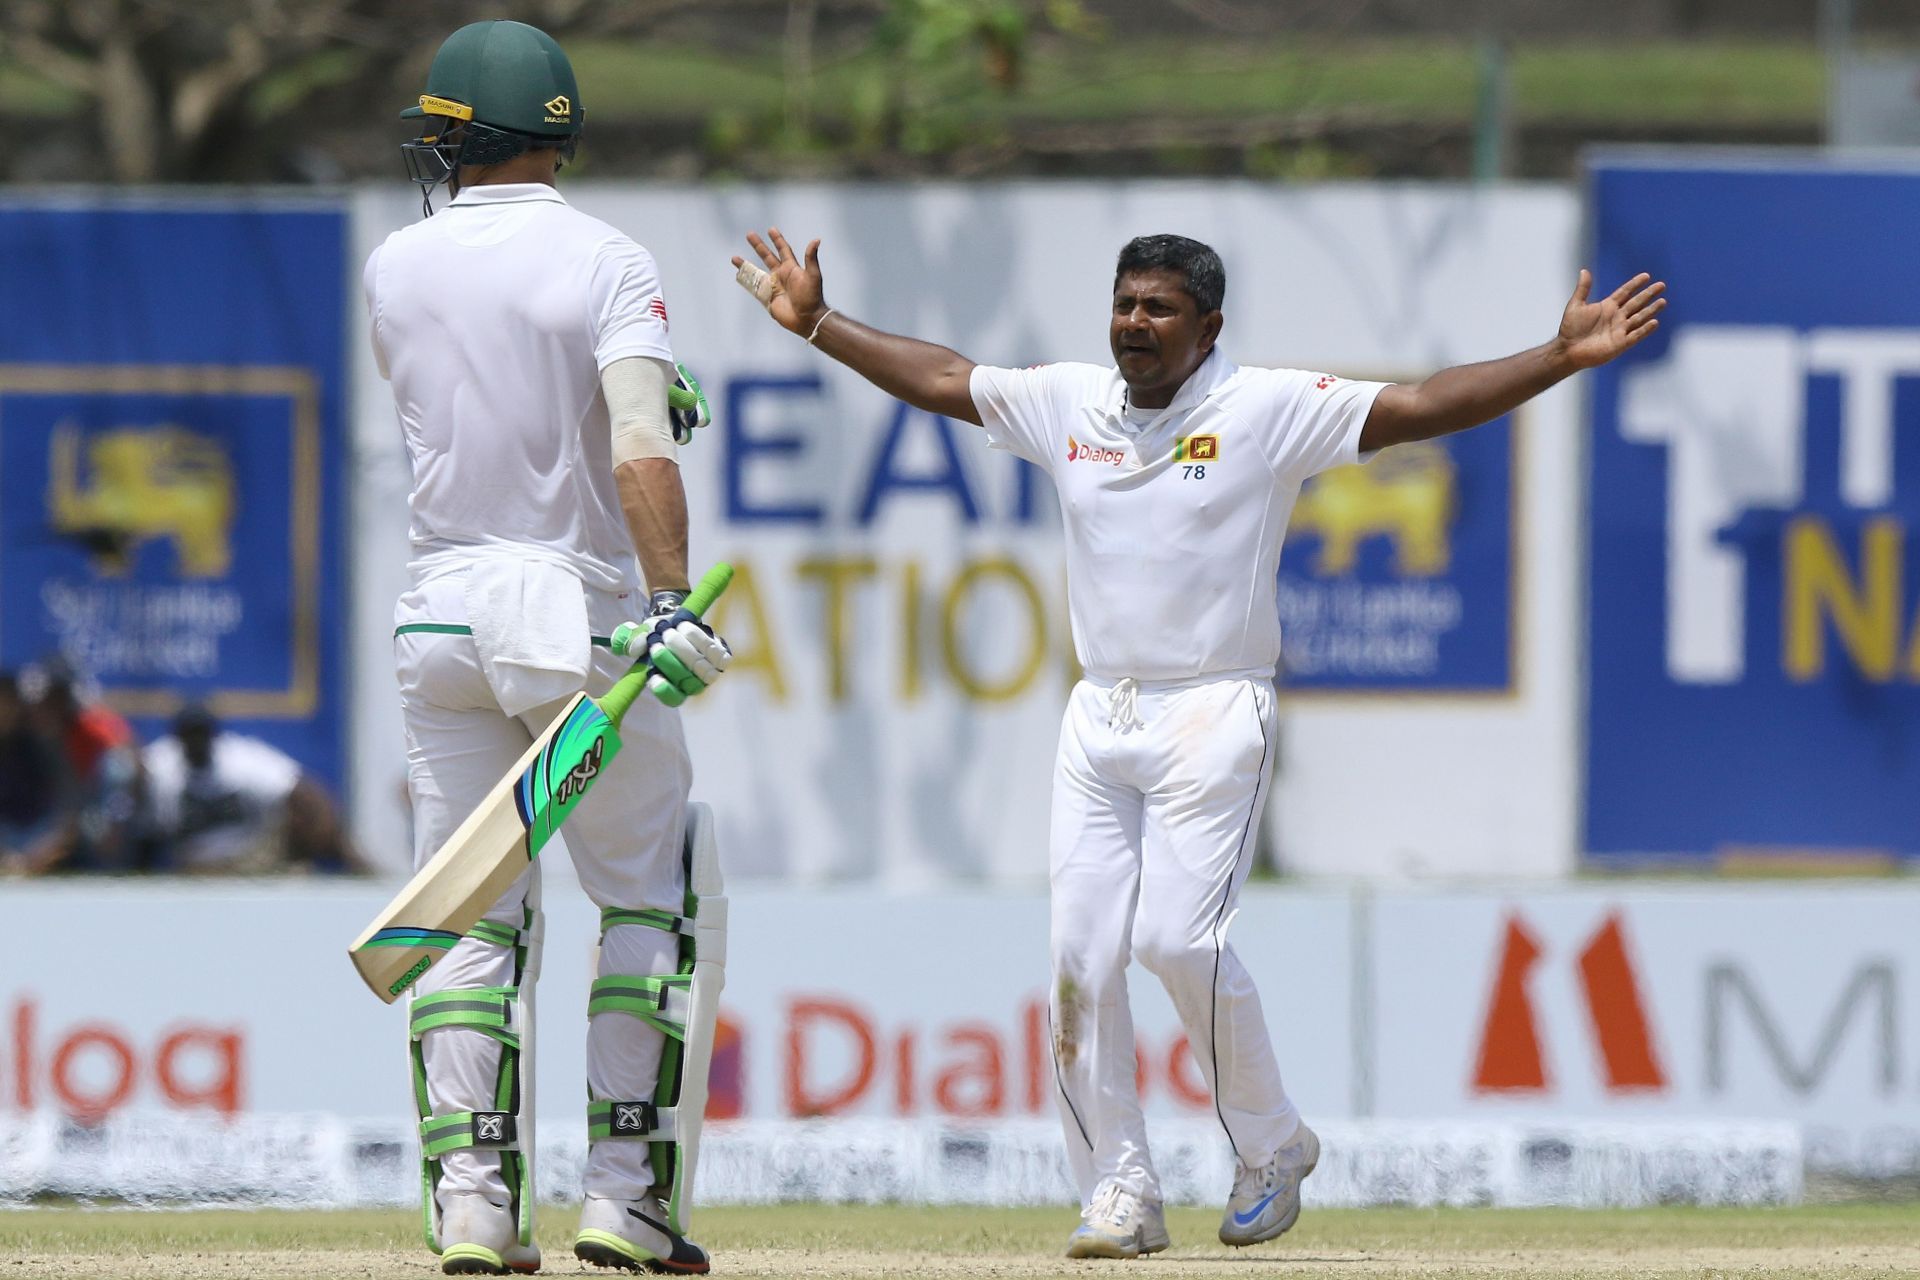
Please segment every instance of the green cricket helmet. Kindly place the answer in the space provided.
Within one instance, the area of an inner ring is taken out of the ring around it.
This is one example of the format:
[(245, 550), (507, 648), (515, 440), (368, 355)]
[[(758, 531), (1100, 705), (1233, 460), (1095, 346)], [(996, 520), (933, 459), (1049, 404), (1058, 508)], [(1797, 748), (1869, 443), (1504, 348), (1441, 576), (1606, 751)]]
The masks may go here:
[(574, 73), (566, 54), (547, 33), (524, 23), (503, 20), (475, 22), (455, 31), (442, 43), (431, 64), (426, 88), (417, 105), (401, 111), (402, 118), (425, 118), (422, 136), (401, 145), (410, 177), (422, 187), (423, 206), (430, 215), (431, 190), (454, 177), (460, 166), (499, 164), (537, 145), (557, 148), (563, 160), (571, 159), (584, 118)]

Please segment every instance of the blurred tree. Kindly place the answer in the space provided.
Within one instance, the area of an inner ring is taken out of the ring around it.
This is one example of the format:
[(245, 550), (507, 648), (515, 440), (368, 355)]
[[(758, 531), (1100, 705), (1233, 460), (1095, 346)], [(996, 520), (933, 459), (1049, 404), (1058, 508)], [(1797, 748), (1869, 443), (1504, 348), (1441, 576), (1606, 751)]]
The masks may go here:
[(701, 0), (536, 0), (476, 4), (466, 0), (63, 0), (5, 0), (0, 5), (0, 56), (81, 97), (89, 106), (107, 176), (118, 182), (188, 181), (262, 175), (250, 161), (277, 140), (292, 146), (302, 141), (292, 122), (312, 93), (343, 89), (362, 102), (390, 93), (402, 65), (425, 58), (447, 32), (468, 21), (509, 16), (540, 25), (556, 35), (638, 35), (665, 18), (696, 8)]
[(932, 151), (960, 141), (962, 132), (975, 128), (953, 104), (969, 83), (983, 81), (1001, 94), (1011, 95), (1021, 88), (1027, 48), (1036, 26), (1067, 34), (1090, 36), (1098, 25), (1081, 0), (887, 0), (886, 11), (875, 32), (875, 44), (888, 55), (891, 69), (882, 134), (887, 143), (912, 151)]
[(1027, 42), (1034, 27), (1041, 22), (1059, 31), (1085, 34), (1094, 21), (1080, 0), (890, 0), (878, 36), (883, 46), (903, 53), (908, 64), (921, 69), (948, 66), (963, 52), (977, 52), (985, 79), (1003, 92), (1019, 88)]
[[(1601, 8), (1526, 0), (846, 0), (0, 0), (0, 119), (12, 140), (0, 157), (0, 181), (329, 181), (395, 171), (396, 109), (419, 92), (430, 53), (449, 30), (479, 18), (514, 17), (541, 25), (570, 46), (589, 82), (590, 145), (582, 160), (597, 174), (874, 176), (919, 173), (1271, 172), (1275, 149), (1316, 144), (1361, 171), (1400, 176), (1466, 176), (1472, 32), (1497, 31), (1515, 40), (1516, 165), (1530, 177), (1565, 177), (1592, 140), (1802, 144), (1818, 141), (1826, 98), (1823, 63), (1803, 42), (1816, 7), (1808, 0), (1619, 0)], [(1852, 0), (1865, 33), (1920, 33), (1917, 0)]]

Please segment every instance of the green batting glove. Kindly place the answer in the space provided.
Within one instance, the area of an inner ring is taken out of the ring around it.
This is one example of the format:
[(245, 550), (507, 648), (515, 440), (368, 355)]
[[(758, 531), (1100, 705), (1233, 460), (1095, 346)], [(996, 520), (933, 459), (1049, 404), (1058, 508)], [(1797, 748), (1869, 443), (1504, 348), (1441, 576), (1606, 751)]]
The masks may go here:
[(711, 423), (712, 418), (709, 404), (699, 383), (683, 363), (676, 363), (677, 380), (669, 390), (669, 418), (676, 444), (683, 446), (690, 444), (696, 430)]
[(683, 605), (683, 593), (676, 591), (654, 592), (651, 615), (642, 623), (624, 623), (612, 633), (614, 651), (637, 660), (644, 658), (654, 670), (646, 682), (646, 689), (667, 706), (677, 706), (715, 684), (731, 660), (731, 653), (724, 641), (695, 613)]

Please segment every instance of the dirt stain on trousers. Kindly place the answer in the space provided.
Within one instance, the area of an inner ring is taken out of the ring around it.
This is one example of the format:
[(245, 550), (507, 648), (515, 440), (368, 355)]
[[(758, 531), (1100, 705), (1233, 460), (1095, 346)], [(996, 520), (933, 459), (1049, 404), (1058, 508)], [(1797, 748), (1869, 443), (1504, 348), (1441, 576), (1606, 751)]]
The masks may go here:
[(1054, 994), (1053, 1045), (1056, 1062), (1063, 1068), (1071, 1068), (1077, 1057), (1082, 1022), (1081, 991), (1078, 982), (1070, 975), (1060, 975), (1057, 980)]

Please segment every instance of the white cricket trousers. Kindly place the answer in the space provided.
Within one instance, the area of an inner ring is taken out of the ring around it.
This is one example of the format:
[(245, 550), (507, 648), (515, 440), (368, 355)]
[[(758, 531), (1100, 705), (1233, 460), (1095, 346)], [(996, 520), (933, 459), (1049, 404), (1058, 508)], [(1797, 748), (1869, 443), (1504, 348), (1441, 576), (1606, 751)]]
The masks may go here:
[(1103, 1181), (1116, 1183), (1151, 1201), (1161, 1199), (1136, 1084), (1136, 1051), (1125, 972), (1132, 957), (1159, 978), (1172, 998), (1221, 1123), (1241, 1163), (1265, 1164), (1294, 1134), (1300, 1118), (1284, 1089), (1253, 980), (1225, 939), (1254, 854), (1275, 736), (1275, 700), (1271, 680), (1228, 677), (1166, 682), (1107, 681), (1088, 677), (1074, 687), (1063, 722), (1053, 789), (1050, 840), (1052, 982), (1050, 1012), (1059, 1101), (1069, 1158), (1085, 1205)]
[[(396, 610), (396, 655), (406, 733), (416, 868), (430, 858), (563, 708), (565, 698), (514, 718), (501, 712), (471, 636), (407, 627), (466, 624), (465, 570), (426, 578), (401, 598)], [(684, 911), (683, 831), (692, 769), (678, 717), (648, 694), (635, 700), (620, 729), (622, 748), (560, 832), (585, 892), (601, 908), (657, 909), (677, 915)], [(422, 1045), (432, 1114), (493, 1110), (501, 1046), (478, 1030), (450, 1027), (428, 1032)], [(595, 1099), (651, 1099), (656, 1084), (664, 1037), (634, 1017), (609, 1013), (592, 1018), (587, 1033), (587, 1083)], [(513, 949), (465, 937), (421, 979), (415, 993), (515, 984)], [(599, 955), (598, 975), (647, 976), (677, 972), (678, 936), (642, 926), (624, 925), (606, 931)], [(590, 1147), (584, 1191), (608, 1198), (638, 1198), (652, 1182), (648, 1143), (604, 1140)], [(509, 1201), (497, 1153), (468, 1149), (445, 1155), (439, 1192), (478, 1192), (504, 1207)], [(535, 933), (527, 971), (522, 974), (522, 1146), (532, 1158), (533, 998), (539, 938)], [(645, 596), (585, 589), (590, 630), (600, 637), (645, 613)], [(539, 859), (485, 917), (516, 929), (526, 922), (525, 907), (539, 908)], [(632, 664), (597, 645), (587, 691), (603, 694)]]

